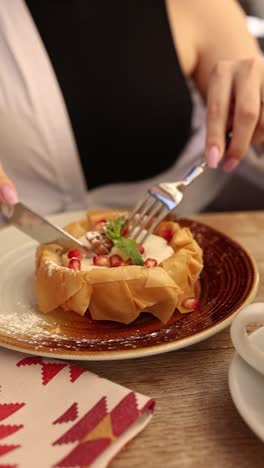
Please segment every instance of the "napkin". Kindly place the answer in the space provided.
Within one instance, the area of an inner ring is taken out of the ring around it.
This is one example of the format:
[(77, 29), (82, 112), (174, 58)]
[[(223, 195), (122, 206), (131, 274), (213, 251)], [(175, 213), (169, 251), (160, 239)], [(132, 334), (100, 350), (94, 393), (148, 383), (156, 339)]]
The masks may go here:
[(28, 356), (5, 349), (0, 349), (0, 468), (13, 468), (86, 467), (99, 468), (106, 467), (116, 454), (137, 434), (149, 423), (154, 410), (154, 400), (98, 376), (81, 367), (62, 361), (58, 361), (35, 356)]

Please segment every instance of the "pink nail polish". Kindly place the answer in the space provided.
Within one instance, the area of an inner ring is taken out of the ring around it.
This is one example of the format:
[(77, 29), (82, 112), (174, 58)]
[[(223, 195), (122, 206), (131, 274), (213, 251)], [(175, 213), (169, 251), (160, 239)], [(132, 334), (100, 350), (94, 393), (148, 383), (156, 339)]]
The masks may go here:
[(234, 158), (229, 158), (231, 159), (226, 160), (224, 164), (224, 169), (227, 173), (231, 172), (238, 166), (239, 162), (239, 160)]
[(207, 158), (206, 156), (207, 162), (209, 167), (214, 169), (217, 168), (221, 158), (220, 152), (218, 147), (216, 146), (211, 146), (208, 151), (207, 154)]
[(16, 191), (9, 185), (6, 184), (0, 187), (0, 195), (4, 201), (12, 205), (14, 205), (18, 201)]

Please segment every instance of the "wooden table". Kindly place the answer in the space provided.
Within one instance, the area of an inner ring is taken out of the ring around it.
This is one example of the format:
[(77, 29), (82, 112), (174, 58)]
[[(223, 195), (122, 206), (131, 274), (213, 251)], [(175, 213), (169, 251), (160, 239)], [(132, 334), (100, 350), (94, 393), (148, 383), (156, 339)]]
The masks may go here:
[[(209, 339), (186, 349), (156, 356), (133, 360), (105, 362), (91, 362), (86, 365), (90, 370), (104, 377), (155, 398), (156, 402), (156, 409), (152, 420), (142, 433), (135, 438), (112, 462), (111, 468), (149, 468), (171, 467), (178, 468), (264, 468), (264, 445), (251, 431), (243, 421), (234, 406), (229, 393), (227, 378), (229, 365), (232, 359), (233, 351), (228, 328)], [(254, 256), (260, 272), (260, 285), (256, 300), (264, 302), (264, 212), (207, 214), (195, 216), (195, 218), (225, 232), (243, 244)]]

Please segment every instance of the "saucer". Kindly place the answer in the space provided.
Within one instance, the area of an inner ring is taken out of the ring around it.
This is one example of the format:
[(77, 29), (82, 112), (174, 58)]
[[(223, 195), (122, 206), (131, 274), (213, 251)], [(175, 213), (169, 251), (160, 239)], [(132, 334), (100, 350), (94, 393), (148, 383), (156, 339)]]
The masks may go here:
[[(229, 369), (229, 387), (232, 399), (238, 411), (244, 420), (254, 433), (264, 442), (264, 375), (262, 375), (256, 371), (250, 366), (235, 352), (234, 356)], [(264, 327), (261, 327), (250, 335), (250, 339), (262, 350), (264, 351)]]

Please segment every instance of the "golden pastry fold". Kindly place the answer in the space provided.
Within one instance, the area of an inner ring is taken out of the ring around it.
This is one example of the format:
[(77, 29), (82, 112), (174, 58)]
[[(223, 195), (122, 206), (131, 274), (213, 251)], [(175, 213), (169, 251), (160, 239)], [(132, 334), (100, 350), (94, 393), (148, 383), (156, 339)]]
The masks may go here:
[[(44, 313), (49, 313), (59, 307), (84, 315), (88, 308), (91, 316), (94, 320), (112, 320), (127, 324), (133, 321), (144, 311), (150, 312), (164, 323), (168, 321), (176, 309), (183, 313), (189, 311), (183, 305), (184, 301), (195, 296), (194, 288), (203, 266), (202, 251), (188, 228), (181, 228), (177, 223), (171, 221), (160, 224), (155, 234), (159, 235), (163, 229), (170, 229), (174, 234), (169, 243), (175, 253), (154, 268), (147, 268), (143, 266), (129, 265), (112, 268), (96, 268), (86, 271), (77, 271), (63, 266), (62, 258), (63, 250), (58, 244), (43, 244), (38, 247), (36, 259), (36, 291), (39, 310)], [(94, 228), (95, 223), (102, 219), (113, 219), (120, 213), (116, 211), (108, 211), (94, 210), (88, 212), (86, 218), (68, 225), (64, 228), (73, 235), (78, 238)]]

